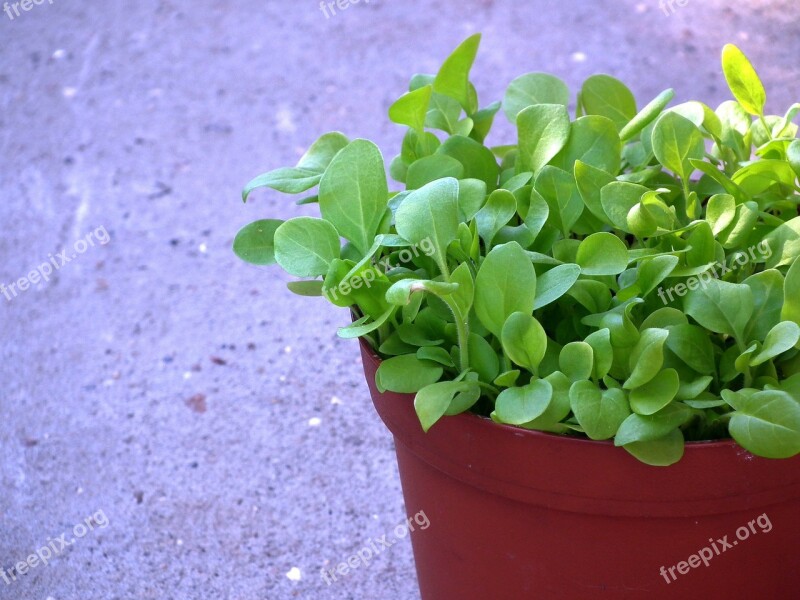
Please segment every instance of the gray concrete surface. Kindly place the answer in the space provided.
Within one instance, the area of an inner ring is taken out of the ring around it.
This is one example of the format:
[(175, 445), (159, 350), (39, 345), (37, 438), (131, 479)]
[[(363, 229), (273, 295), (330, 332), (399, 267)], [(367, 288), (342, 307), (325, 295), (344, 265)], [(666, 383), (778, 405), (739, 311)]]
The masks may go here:
[[(261, 171), (293, 163), (318, 134), (335, 129), (376, 140), (391, 157), (402, 134), (384, 115), (413, 72), (430, 72), (465, 35), (483, 30), (483, 48), (473, 74), (484, 104), (499, 98), (511, 77), (529, 70), (551, 70), (574, 86), (592, 72), (610, 72), (626, 80), (642, 102), (671, 85), (681, 100), (696, 96), (714, 105), (727, 97), (717, 64), (721, 45), (734, 40), (751, 55), (768, 86), (771, 108), (781, 111), (800, 96), (800, 6), (795, 2), (691, 0), (668, 17), (654, 0), (515, 2), (487, 0), (409, 2), (374, 0), (325, 17), (316, 0), (45, 1), (12, 20), (0, 12), (0, 283), (9, 284), (100, 227), (111, 235), (108, 245), (97, 244), (10, 302), (0, 295), (0, 566), (4, 571), (94, 514), (93, 530), (56, 556), (0, 588), (2, 600), (185, 599), (418, 599), (409, 540), (399, 541), (370, 564), (327, 586), (318, 573), (324, 565), (334, 566), (373, 539), (391, 533), (404, 514), (392, 442), (371, 407), (354, 343), (336, 339), (335, 329), (348, 315), (314, 300), (291, 298), (278, 271), (244, 266), (229, 251), (237, 227), (260, 217), (308, 213), (277, 194), (260, 193), (246, 207), (237, 199), (242, 184)], [(505, 123), (491, 141), (499, 144), (510, 129)]]

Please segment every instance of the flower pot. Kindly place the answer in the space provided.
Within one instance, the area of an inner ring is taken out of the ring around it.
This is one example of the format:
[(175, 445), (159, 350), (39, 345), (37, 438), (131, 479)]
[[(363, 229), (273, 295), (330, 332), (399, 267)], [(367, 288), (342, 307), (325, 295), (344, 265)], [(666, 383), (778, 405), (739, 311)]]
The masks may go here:
[(649, 467), (613, 444), (511, 428), (471, 414), (443, 418), (425, 435), (416, 417), (412, 395), (378, 392), (373, 379), (380, 360), (362, 340), (361, 348), (365, 373), (376, 410), (393, 435), (406, 507), (410, 515), (423, 509), (431, 522), (429, 528), (411, 534), (422, 600), (483, 600), (698, 599), (796, 600), (800, 591), (800, 459), (770, 460), (755, 457), (730, 441), (687, 443), (685, 457), (673, 467)]

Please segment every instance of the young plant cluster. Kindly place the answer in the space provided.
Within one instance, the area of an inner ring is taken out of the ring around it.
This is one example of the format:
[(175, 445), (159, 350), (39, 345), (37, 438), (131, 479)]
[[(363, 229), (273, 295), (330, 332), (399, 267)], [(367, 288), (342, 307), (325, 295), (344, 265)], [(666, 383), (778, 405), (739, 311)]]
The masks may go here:
[[(391, 121), (407, 127), (400, 154), (391, 163), (390, 173), (406, 190), (389, 192), (381, 151), (371, 142), (330, 132), (317, 140), (295, 167), (276, 169), (248, 183), (243, 197), (261, 186), (296, 195), (318, 186), (318, 192), (297, 204), (317, 203), (322, 218), (265, 219), (242, 228), (233, 246), (242, 259), (257, 264), (277, 263), (288, 273), (303, 279), (288, 284), (293, 293), (322, 296), (354, 313), (354, 322), (338, 331), (343, 338), (366, 337), (383, 359), (375, 381), (379, 389), (416, 394), (414, 406), (425, 431), (446, 415), (472, 411), (501, 423), (536, 430), (612, 441), (649, 465), (670, 465), (682, 458), (685, 442), (731, 437), (755, 455), (780, 459), (800, 454), (800, 142), (794, 122), (800, 103), (781, 116), (764, 115), (765, 91), (749, 60), (732, 44), (722, 50), (722, 70), (735, 99), (712, 109), (697, 100), (669, 107), (674, 92), (666, 90), (640, 109), (628, 87), (609, 75), (592, 75), (580, 88), (572, 118), (568, 86), (552, 75), (530, 72), (511, 81), (503, 100), (481, 108), (469, 75), (481, 37), (472, 35), (447, 58), (436, 75), (415, 75), (407, 92), (388, 109)], [(485, 139), (500, 109), (517, 129), (516, 144), (488, 147)]]

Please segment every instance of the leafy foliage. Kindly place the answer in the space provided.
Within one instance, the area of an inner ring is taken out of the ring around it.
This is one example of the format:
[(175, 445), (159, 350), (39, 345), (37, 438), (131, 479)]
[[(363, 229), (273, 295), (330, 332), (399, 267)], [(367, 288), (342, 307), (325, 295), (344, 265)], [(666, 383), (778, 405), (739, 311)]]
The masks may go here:
[(330, 132), (318, 139), (295, 167), (278, 169), (257, 177), (245, 187), (244, 198), (261, 186), (296, 195), (319, 186), (319, 193), (299, 203), (318, 202), (322, 218), (265, 219), (242, 228), (233, 245), (242, 259), (259, 265), (278, 263), (287, 273), (306, 278), (289, 286), (301, 295), (322, 295), (357, 314), (355, 322), (339, 331), (343, 337), (365, 336), (384, 359), (377, 375), (378, 389), (416, 394), (415, 407), (426, 432), (441, 418), (469, 410), (523, 428), (609, 440), (650, 465), (670, 465), (682, 458), (685, 441), (734, 437), (746, 450), (777, 459), (800, 454), (800, 143), (795, 122), (800, 105), (793, 105), (783, 117), (764, 114), (766, 94), (753, 66), (739, 49), (728, 44), (722, 52), (722, 70), (734, 97), (714, 110), (698, 101), (669, 106), (674, 94), (667, 89), (639, 110), (630, 89), (609, 75), (590, 76), (578, 94), (574, 119), (569, 115), (570, 91), (560, 79), (543, 73), (527, 73), (511, 81), (502, 103), (503, 114), (517, 127), (516, 144), (490, 147), (484, 143), (501, 103), (480, 107), (470, 75), (481, 37), (472, 35), (457, 48), (436, 74), (413, 76), (409, 88), (389, 109), (390, 120), (407, 128), (399, 155), (391, 162), (390, 173), (406, 189), (390, 193), (381, 154), (374, 144)]

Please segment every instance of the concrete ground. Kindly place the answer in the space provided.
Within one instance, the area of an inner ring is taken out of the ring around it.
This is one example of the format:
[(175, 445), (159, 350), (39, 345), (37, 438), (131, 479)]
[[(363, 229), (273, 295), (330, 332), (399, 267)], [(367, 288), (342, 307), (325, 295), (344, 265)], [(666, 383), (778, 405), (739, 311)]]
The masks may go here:
[[(139, 2), (47, 0), (12, 18), (0, 13), (0, 283), (10, 284), (64, 249), (77, 256), (44, 281), (0, 304), (0, 600), (224, 599), (418, 599), (410, 544), (406, 538), (329, 587), (319, 574), (393, 529), (405, 517), (391, 439), (371, 407), (354, 342), (336, 339), (335, 328), (347, 322), (347, 312), (289, 294), (279, 271), (244, 265), (229, 250), (238, 227), (259, 217), (314, 213), (275, 193), (260, 192), (245, 207), (238, 192), (250, 176), (292, 163), (318, 135), (331, 129), (376, 140), (389, 157), (395, 154), (402, 134), (384, 114), (414, 72), (432, 72), (455, 44), (474, 31), (485, 33), (474, 76), (483, 104), (499, 98), (512, 76), (542, 69), (563, 76), (573, 87), (592, 72), (611, 72), (628, 82), (642, 103), (671, 85), (680, 100), (699, 98), (713, 105), (727, 98), (717, 59), (723, 43), (733, 40), (751, 56), (767, 85), (772, 109), (781, 112), (800, 96), (800, 6), (795, 2), (697, 0), (661, 10), (657, 0), (515, 2), (495, 0), (363, 2), (326, 17), (316, 0), (143, 0)], [(22, 574), (14, 566), (48, 543), (52, 558)], [(503, 122), (491, 141), (499, 144), (512, 129)]]

